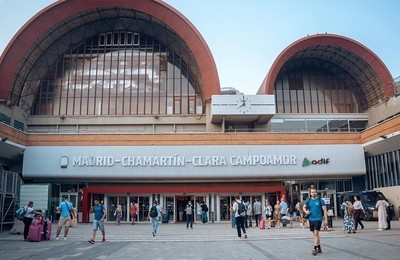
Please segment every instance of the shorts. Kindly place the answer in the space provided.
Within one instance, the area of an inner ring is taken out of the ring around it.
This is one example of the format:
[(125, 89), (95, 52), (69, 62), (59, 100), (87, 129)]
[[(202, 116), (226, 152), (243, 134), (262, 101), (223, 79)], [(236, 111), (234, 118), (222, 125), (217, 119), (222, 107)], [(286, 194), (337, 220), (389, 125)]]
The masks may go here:
[(97, 220), (93, 220), (93, 230), (97, 231), (98, 230), (103, 231), (101, 232), (105, 231), (104, 224), (104, 220), (101, 221)]
[(68, 227), (70, 226), (71, 218), (69, 217), (60, 217), (59, 219), (58, 226), (61, 227)]
[(272, 218), (272, 215), (267, 215), (265, 216), (267, 220), (268, 219)]
[(131, 214), (131, 220), (137, 220), (137, 214)]
[(314, 221), (309, 221), (310, 231), (313, 232), (314, 230), (319, 231), (320, 231), (322, 223), (322, 221), (318, 220)]

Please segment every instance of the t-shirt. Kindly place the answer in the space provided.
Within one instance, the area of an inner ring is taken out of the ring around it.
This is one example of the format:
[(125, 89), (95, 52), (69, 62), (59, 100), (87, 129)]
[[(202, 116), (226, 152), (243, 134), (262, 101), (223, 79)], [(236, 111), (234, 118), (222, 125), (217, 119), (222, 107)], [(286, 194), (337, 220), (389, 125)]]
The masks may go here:
[(130, 208), (130, 214), (134, 215), (137, 214), (137, 208), (136, 204), (133, 204)]
[(66, 218), (70, 217), (70, 210), (72, 213), (73, 207), (72, 203), (66, 200), (62, 202), (61, 202), (59, 206), (60, 210), (61, 208), (61, 212), (60, 216), (64, 218)]
[[(317, 197), (316, 199), (310, 198), (308, 199), (308, 207), (310, 211), (309, 221), (322, 221), (323, 219), (323, 214), (321, 208), (321, 206), (325, 206), (325, 204), (324, 200), (320, 199)], [(307, 203), (307, 202), (305, 203), (306, 205)]]
[(97, 205), (93, 207), (94, 216), (94, 220), (100, 221), (103, 216), (104, 213), (103, 212), (105, 209), (106, 208), (102, 205)]

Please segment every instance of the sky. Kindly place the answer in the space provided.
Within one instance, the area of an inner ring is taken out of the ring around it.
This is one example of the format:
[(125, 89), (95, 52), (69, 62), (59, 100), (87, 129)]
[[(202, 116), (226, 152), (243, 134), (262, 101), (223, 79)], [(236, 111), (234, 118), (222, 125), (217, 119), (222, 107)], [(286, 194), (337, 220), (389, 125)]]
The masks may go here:
[[(394, 78), (400, 76), (400, 0), (395, 0), (164, 0), (170, 5), (187, 17), (203, 36), (213, 55), (218, 71), (221, 87), (233, 87), (248, 95), (256, 94), (271, 66), (280, 53), (292, 43), (308, 35), (330, 33), (348, 37), (359, 42), (374, 52), (385, 64)], [(0, 53), (2, 53), (13, 37), (22, 26), (40, 10), (56, 1), (53, 0), (0, 0)]]

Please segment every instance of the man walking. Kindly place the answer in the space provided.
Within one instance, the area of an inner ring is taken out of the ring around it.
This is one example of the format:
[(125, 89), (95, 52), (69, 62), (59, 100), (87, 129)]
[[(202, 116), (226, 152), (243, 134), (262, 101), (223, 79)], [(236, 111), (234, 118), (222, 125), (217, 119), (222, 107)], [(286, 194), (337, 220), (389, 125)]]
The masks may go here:
[(63, 227), (64, 227), (64, 240), (68, 239), (67, 238), (68, 233), (71, 221), (71, 216), (73, 208), (73, 207), (72, 203), (68, 201), (68, 196), (63, 196), (63, 200), (60, 204), (58, 208), (60, 209), (61, 213), (60, 212), (60, 217), (56, 233), (56, 240), (59, 240), (59, 236)]
[(326, 206), (324, 201), (317, 196), (317, 192), (315, 188), (311, 187), (310, 191), (311, 197), (307, 199), (303, 206), (304, 213), (309, 215), (309, 221), (310, 231), (313, 232), (314, 240), (314, 249), (312, 250), (312, 254), (315, 255), (318, 253), (322, 253), (320, 242), (320, 238), (319, 233), (322, 223), (323, 219), (326, 226), (328, 223), (327, 211)]
[(93, 244), (95, 243), (96, 233), (99, 229), (102, 233), (102, 242), (105, 242), (105, 230), (104, 221), (106, 217), (106, 210), (104, 206), (100, 204), (100, 203), (99, 199), (95, 199), (94, 202), (95, 205), (91, 208), (90, 213), (90, 214), (94, 213), (93, 228), (92, 237), (89, 241), (89, 243)]
[(208, 223), (207, 222), (207, 216), (208, 208), (207, 204), (203, 201), (201, 205), (201, 218), (202, 224)]
[(194, 211), (194, 207), (191, 202), (190, 200), (186, 206), (186, 210), (185, 208), (186, 213), (187, 223), (187, 228), (189, 228), (189, 225), (192, 230), (193, 228), (193, 221)]
[(237, 232), (239, 239), (241, 239), (241, 231), (243, 231), (244, 236), (245, 240), (247, 237), (244, 220), (245, 222), (245, 217), (246, 211), (244, 203), (240, 200), (238, 196), (236, 197), (235, 198), (235, 202), (233, 206), (233, 209), (235, 213), (235, 217)]
[(150, 219), (152, 223), (153, 230), (152, 233), (153, 237), (155, 237), (157, 233), (158, 229), (159, 217), (160, 219), (161, 213), (161, 208), (158, 204), (157, 200), (154, 200), (153, 204), (149, 211), (148, 216)]
[(256, 227), (258, 227), (259, 221), (261, 219), (262, 209), (262, 205), (256, 197), (254, 204), (253, 205), (254, 216), (255, 216)]

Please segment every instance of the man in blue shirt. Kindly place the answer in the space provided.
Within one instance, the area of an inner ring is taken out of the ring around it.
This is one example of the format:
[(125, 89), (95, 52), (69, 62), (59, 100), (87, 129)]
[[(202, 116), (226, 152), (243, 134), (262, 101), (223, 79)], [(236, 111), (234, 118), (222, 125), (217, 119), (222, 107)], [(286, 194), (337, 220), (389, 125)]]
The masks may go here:
[(71, 219), (70, 215), (73, 209), (73, 207), (72, 203), (68, 201), (68, 196), (63, 196), (63, 200), (58, 207), (61, 212), (60, 213), (60, 217), (56, 233), (56, 240), (58, 240), (58, 239), (63, 226), (64, 228), (64, 239), (65, 241), (69, 230)]
[(317, 190), (313, 187), (311, 187), (310, 192), (311, 197), (306, 200), (303, 207), (304, 213), (309, 215), (309, 219), (310, 231), (313, 232), (314, 238), (314, 248), (311, 254), (315, 255), (322, 252), (320, 244), (320, 239), (319, 232), (321, 228), (322, 222), (324, 219), (324, 224), (327, 225), (328, 218), (327, 215), (327, 211), (326, 206), (324, 200), (320, 199), (317, 195)]
[(99, 203), (101, 202), (97, 199), (94, 200), (95, 205), (91, 208), (90, 213), (94, 213), (93, 228), (92, 237), (89, 241), (89, 243), (93, 244), (95, 243), (96, 233), (99, 229), (102, 233), (102, 242), (105, 242), (105, 234), (104, 221), (106, 217), (106, 210), (104, 206)]

